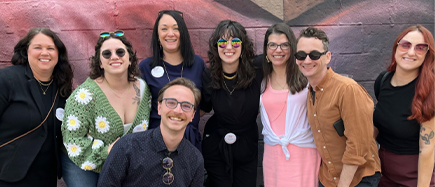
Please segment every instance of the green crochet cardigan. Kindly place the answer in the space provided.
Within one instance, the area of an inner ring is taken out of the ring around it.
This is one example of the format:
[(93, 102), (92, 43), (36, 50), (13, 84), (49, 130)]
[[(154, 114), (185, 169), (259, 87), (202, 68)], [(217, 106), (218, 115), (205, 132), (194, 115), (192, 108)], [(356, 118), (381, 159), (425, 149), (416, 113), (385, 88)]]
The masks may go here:
[(148, 128), (151, 103), (151, 94), (147, 84), (145, 82), (145, 89), (141, 90), (143, 92), (143, 96), (140, 102), (136, 115), (132, 124), (127, 133), (124, 133), (123, 123), (120, 117), (110, 104), (107, 98), (101, 89), (92, 79), (88, 78), (84, 83), (77, 87), (68, 99), (65, 108), (62, 126), (63, 141), (69, 157), (76, 165), (85, 170), (91, 170), (98, 173), (101, 171), (104, 162), (108, 155), (108, 146), (118, 138), (129, 133), (144, 131)]

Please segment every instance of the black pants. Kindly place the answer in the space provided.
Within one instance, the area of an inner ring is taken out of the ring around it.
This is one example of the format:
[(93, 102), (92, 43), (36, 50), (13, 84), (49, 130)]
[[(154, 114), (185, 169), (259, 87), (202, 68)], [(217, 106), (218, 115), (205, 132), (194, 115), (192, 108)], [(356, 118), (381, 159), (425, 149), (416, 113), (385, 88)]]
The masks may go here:
[[(363, 177), (360, 183), (354, 187), (377, 187), (380, 180), (381, 175), (380, 172), (376, 172), (374, 175), (370, 176)], [(325, 187), (320, 181), (319, 182), (319, 187)]]

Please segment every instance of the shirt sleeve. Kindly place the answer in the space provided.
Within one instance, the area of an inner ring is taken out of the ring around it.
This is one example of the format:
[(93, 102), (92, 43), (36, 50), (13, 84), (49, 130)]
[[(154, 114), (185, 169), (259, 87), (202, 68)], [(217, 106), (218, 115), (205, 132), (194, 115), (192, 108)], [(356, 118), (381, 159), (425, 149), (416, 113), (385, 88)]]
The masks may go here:
[(127, 155), (128, 147), (125, 142), (126, 142), (126, 138), (122, 138), (116, 143), (114, 145), (104, 164), (101, 172), (99, 176), (98, 187), (118, 187), (122, 186), (122, 184), (127, 174), (129, 164), (129, 160)]
[(103, 142), (102, 140), (96, 139), (89, 135), (89, 130), (95, 123), (95, 99), (96, 95), (93, 95), (93, 91), (89, 88), (84, 86), (79, 86), (71, 95), (67, 100), (65, 108), (64, 117), (61, 128), (63, 137), (63, 141), (69, 157), (75, 164), (84, 170), (92, 170), (96, 171), (100, 170), (108, 154), (107, 150), (110, 142)]
[(1, 89), (0, 90), (0, 116), (2, 116), (5, 109), (8, 107), (9, 103), (9, 97), (11, 94), (11, 81), (6, 71), (7, 70), (0, 70), (0, 88), (3, 88)]
[(373, 138), (373, 102), (370, 96), (362, 86), (358, 84), (351, 84), (346, 87), (343, 94), (342, 98), (340, 102), (340, 110), (341, 116), (344, 122), (345, 129), (344, 134), (347, 138), (346, 143), (346, 148), (342, 160), (343, 164), (354, 165), (363, 165), (366, 161), (364, 157), (368, 154), (370, 154), (370, 148)]
[(198, 166), (196, 172), (195, 170), (195, 175), (193, 179), (192, 184), (191, 183), (190, 187), (203, 187), (204, 179), (204, 162), (202, 156), (203, 155), (197, 155), (198, 161), (200, 164)]

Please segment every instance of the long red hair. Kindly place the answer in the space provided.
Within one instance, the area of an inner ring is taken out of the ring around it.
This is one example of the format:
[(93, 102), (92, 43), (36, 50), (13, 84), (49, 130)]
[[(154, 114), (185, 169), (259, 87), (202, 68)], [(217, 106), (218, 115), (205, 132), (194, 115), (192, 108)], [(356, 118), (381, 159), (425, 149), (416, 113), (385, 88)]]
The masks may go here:
[(392, 54), (392, 58), (391, 63), (387, 69), (387, 70), (392, 72), (396, 70), (396, 65), (395, 55), (398, 43), (406, 34), (412, 31), (417, 31), (421, 32), (423, 36), (426, 43), (428, 44), (429, 48), (428, 52), (426, 54), (425, 59), (419, 69), (419, 75), (416, 81), (415, 90), (415, 94), (412, 103), (411, 109), (412, 115), (408, 117), (408, 120), (415, 119), (420, 123), (426, 122), (433, 118), (435, 114), (434, 110), (435, 106), (434, 79), (435, 74), (434, 71), (435, 60), (434, 49), (434, 38), (430, 31), (421, 25), (414, 25), (404, 30), (396, 39), (394, 43)]

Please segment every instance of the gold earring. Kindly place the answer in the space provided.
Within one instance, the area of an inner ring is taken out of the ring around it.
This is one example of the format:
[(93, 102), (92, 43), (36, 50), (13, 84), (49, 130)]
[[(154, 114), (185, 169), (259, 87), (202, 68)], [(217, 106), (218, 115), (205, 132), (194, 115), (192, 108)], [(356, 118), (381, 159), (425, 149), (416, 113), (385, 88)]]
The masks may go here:
[(266, 59), (269, 64), (270, 62), (270, 61), (266, 55)]

